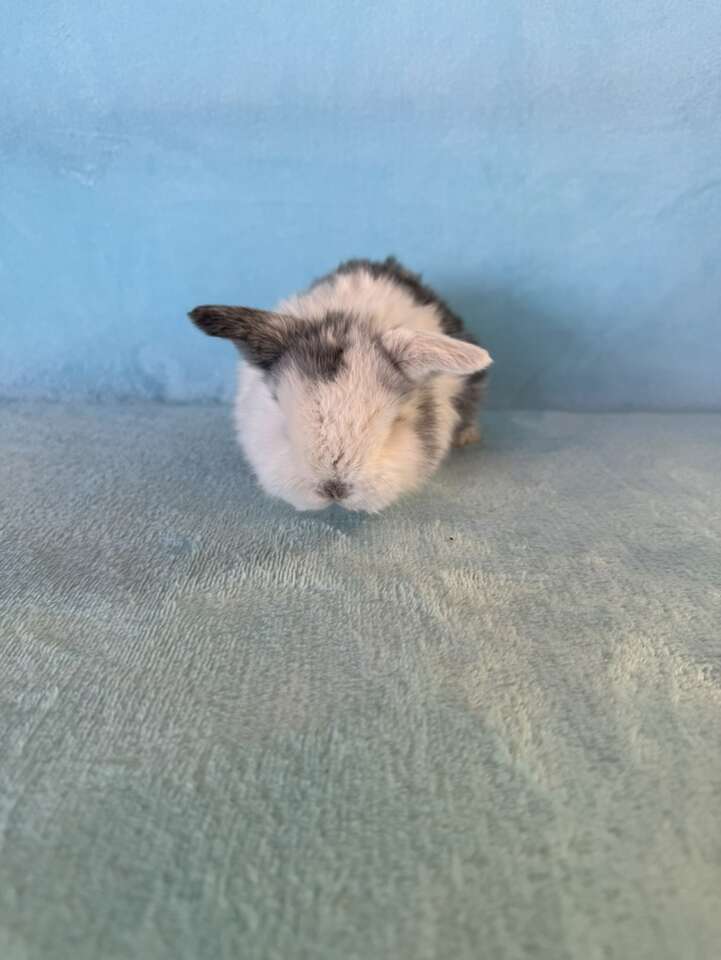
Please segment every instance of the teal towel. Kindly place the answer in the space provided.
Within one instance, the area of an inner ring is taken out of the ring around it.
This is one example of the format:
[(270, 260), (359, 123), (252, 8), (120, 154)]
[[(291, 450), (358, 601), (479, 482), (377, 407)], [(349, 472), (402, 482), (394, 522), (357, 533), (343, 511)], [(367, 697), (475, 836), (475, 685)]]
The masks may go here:
[(378, 516), (296, 513), (258, 492), (233, 441), (229, 413), (222, 407), (142, 405), (69, 407), (5, 403), (0, 409), (0, 954), (3, 960), (237, 960), (509, 960), (526, 959), (711, 960), (719, 956), (721, 925), (721, 416), (491, 414), (485, 446), (456, 452), (424, 491)]

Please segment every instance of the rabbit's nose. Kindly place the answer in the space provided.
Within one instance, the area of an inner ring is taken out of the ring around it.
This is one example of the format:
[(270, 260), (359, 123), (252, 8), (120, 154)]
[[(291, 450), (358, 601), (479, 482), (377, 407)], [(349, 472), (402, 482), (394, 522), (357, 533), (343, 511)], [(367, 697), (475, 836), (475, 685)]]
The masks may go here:
[(322, 484), (319, 491), (322, 496), (338, 501), (345, 499), (350, 494), (350, 489), (348, 485), (342, 481), (337, 479), (331, 479)]

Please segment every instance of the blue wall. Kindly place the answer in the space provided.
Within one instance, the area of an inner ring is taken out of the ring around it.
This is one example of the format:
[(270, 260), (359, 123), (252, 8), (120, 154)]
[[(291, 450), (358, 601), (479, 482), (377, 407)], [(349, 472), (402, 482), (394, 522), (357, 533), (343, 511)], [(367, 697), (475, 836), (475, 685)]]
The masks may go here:
[(717, 0), (455, 0), (265, 0), (123, 0), (12, 0), (4, 6), (0, 62), (0, 396), (67, 395), (149, 396), (172, 400), (227, 397), (233, 370), (232, 351), (193, 332), (183, 315), (196, 302), (231, 301), (265, 306), (351, 255), (378, 256), (393, 252), (427, 275), (467, 317), (496, 357), (494, 401), (502, 406), (721, 408), (721, 3)]

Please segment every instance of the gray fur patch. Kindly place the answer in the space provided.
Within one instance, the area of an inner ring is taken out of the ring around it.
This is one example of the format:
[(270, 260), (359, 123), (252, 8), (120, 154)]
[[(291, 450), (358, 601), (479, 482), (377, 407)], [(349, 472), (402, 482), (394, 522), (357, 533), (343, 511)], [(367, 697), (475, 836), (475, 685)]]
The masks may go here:
[(440, 447), (437, 429), (438, 423), (436, 400), (430, 390), (421, 389), (416, 418), (415, 428), (421, 442), (426, 458), (432, 462), (437, 458)]
[(320, 322), (307, 323), (299, 327), (288, 348), (287, 356), (288, 362), (292, 363), (304, 377), (312, 380), (333, 381), (345, 367), (344, 355), (348, 345), (349, 332), (353, 321), (352, 316), (338, 312), (328, 313)]
[(379, 379), (384, 387), (391, 392), (400, 396), (409, 395), (416, 386), (404, 373), (400, 365), (388, 351), (379, 337), (374, 337), (373, 342), (378, 352), (383, 359), (383, 363), (379, 370)]
[(488, 371), (484, 370), (467, 377), (462, 389), (452, 401), (460, 419), (454, 433), (455, 438), (466, 428), (475, 423), (482, 402), (486, 392)]
[(463, 334), (464, 330), (461, 318), (453, 312), (446, 302), (442, 300), (432, 288), (422, 282), (421, 276), (407, 269), (396, 258), (391, 256), (382, 261), (373, 261), (366, 259), (352, 259), (343, 263), (332, 273), (316, 281), (313, 286), (329, 280), (336, 274), (348, 274), (363, 270), (376, 278), (380, 277), (389, 279), (401, 286), (409, 292), (417, 304), (422, 306), (432, 304), (439, 312), (442, 330), (445, 334), (467, 339)]

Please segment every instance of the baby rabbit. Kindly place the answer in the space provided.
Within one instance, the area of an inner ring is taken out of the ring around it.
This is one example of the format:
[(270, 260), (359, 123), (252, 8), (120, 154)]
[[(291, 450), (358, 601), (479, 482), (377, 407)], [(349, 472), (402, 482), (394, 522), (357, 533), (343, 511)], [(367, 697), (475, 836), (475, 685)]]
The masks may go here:
[(491, 356), (464, 332), (462, 322), (430, 288), (393, 258), (380, 262), (352, 259), (313, 284), (309, 290), (282, 301), (274, 312), (235, 306), (197, 306), (188, 316), (206, 334), (231, 340), (248, 363), (241, 365), (236, 403), (236, 422), (239, 441), (263, 489), (301, 510), (318, 510), (336, 502), (350, 510), (377, 512), (422, 483), (436, 470), (452, 444), (460, 446), (478, 439), (475, 418)]

